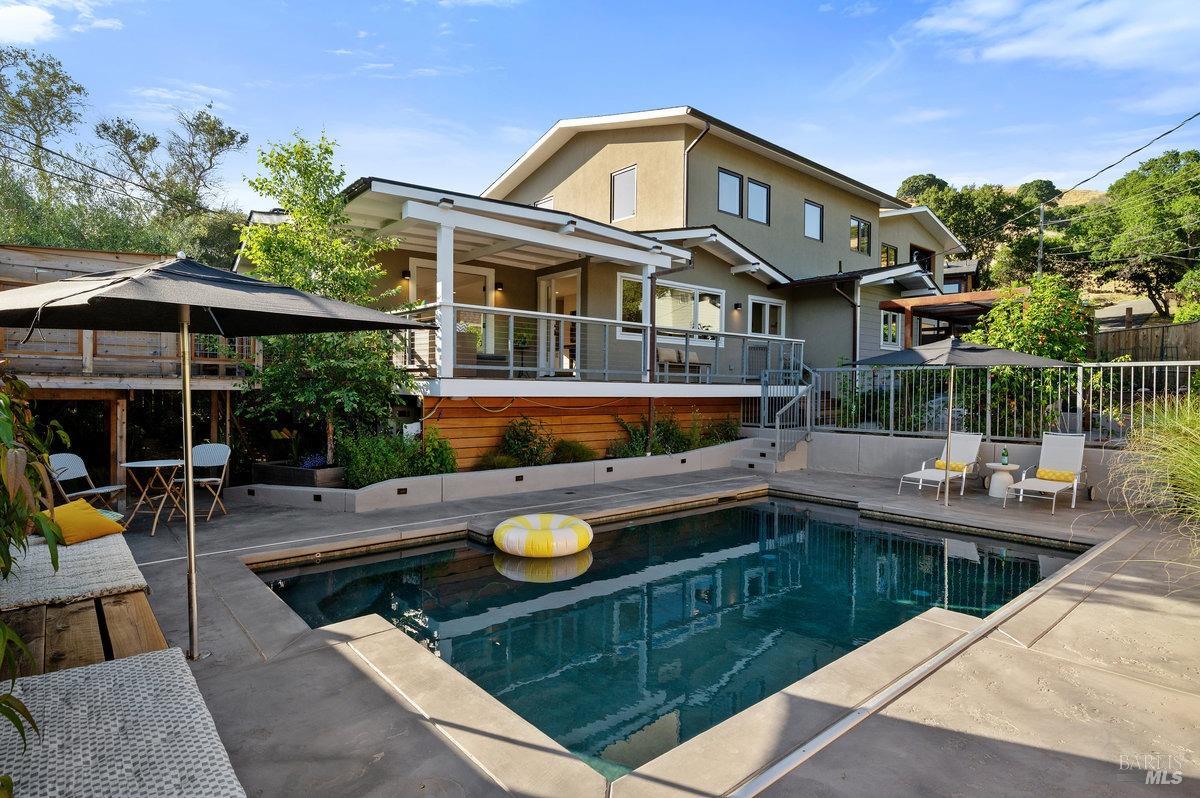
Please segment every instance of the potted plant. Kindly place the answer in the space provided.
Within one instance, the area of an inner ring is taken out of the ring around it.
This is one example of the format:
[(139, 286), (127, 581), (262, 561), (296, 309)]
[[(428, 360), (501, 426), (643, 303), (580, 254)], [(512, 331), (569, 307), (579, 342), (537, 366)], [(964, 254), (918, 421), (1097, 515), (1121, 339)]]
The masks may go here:
[(326, 457), (318, 453), (300, 456), (300, 435), (297, 429), (283, 428), (271, 431), (271, 439), (286, 444), (288, 452), (287, 458), (251, 464), (252, 480), (257, 483), (312, 487), (338, 488), (346, 485), (345, 467), (328, 465)]

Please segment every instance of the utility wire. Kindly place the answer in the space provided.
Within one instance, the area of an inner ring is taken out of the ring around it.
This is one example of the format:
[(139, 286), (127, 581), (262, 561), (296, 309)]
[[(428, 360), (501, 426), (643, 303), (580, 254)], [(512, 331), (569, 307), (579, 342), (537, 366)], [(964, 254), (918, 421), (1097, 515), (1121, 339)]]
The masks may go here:
[(118, 189), (93, 183), (79, 178), (59, 173), (43, 167), (38, 167), (33, 164), (17, 159), (0, 152), (0, 158), (15, 164), (47, 174), (57, 178), (79, 184), (95, 190), (105, 191), (130, 200), (157, 205), (166, 208), (170, 207), (165, 201), (146, 197), (140, 197), (126, 193)]
[[(1088, 212), (1046, 222), (1046, 226), (1057, 225), (1065, 225), (1086, 219), (1115, 213), (1126, 208), (1142, 206), (1172, 195), (1180, 195), (1200, 186), (1200, 165), (1188, 179), (1175, 184), (1165, 185), (1134, 194), (1109, 203), (1104, 203), (1096, 209)], [(1176, 175), (1183, 175), (1182, 171)]]
[[(1088, 254), (1095, 250), (1096, 246), (1093, 246), (1087, 249), (1069, 252), (1064, 252), (1060, 250), (1052, 250), (1047, 254), (1051, 254), (1064, 257), (1069, 255)], [(1123, 244), (1131, 244), (1155, 238), (1162, 232), (1161, 230), (1156, 232), (1127, 241), (1120, 242)], [(1112, 243), (1116, 239), (1101, 239), (1093, 243), (1097, 245), (1105, 243)], [(1184, 220), (1183, 224), (1175, 224), (1172, 229), (1178, 229), (1188, 222)], [(1200, 217), (1191, 217), (1190, 221), (1200, 221)]]
[[(176, 198), (167, 197), (156, 190), (140, 182), (121, 177), (97, 166), (80, 160), (74, 157), (37, 143), (16, 134), (8, 131), (7, 135), (28, 145), (105, 176), (109, 178), (132, 186), (168, 202), (179, 204), (201, 213), (215, 213), (213, 210), (192, 202)], [(12, 151), (19, 151), (9, 145), (5, 145)], [(29, 168), (39, 169), (30, 163)], [(49, 170), (41, 169), (39, 170), (52, 174)]]

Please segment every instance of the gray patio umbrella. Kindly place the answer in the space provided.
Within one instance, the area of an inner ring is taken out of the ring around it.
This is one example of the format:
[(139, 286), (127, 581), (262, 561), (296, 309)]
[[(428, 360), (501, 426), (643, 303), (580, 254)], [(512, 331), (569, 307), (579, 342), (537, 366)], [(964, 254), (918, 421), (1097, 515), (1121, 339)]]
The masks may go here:
[(188, 570), (189, 657), (199, 657), (196, 583), (190, 377), (191, 361), (190, 334), (212, 334), (227, 337), (423, 328), (429, 325), (203, 265), (181, 254), (177, 257), (138, 267), (94, 273), (0, 292), (0, 327), (25, 328), (31, 336), (38, 328), (163, 332), (178, 332), (180, 341), (186, 530)]
[(957, 366), (992, 367), (1012, 366), (1017, 367), (1067, 367), (1075, 364), (1012, 350), (963, 341), (959, 338), (953, 336), (933, 343), (886, 353), (878, 356), (857, 361), (856, 366), (910, 366), (949, 367), (949, 378), (947, 400), (946, 456), (944, 462), (945, 507), (949, 505), (950, 438), (952, 429), (955, 378)]

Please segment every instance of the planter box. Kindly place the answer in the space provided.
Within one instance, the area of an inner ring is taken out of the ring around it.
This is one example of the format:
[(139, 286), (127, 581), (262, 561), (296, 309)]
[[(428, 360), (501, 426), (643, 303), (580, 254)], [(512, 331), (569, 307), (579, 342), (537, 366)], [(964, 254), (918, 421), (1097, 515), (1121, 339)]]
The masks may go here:
[(257, 483), (309, 487), (340, 488), (345, 486), (345, 468), (336, 466), (311, 469), (285, 465), (282, 461), (252, 463), (252, 481)]

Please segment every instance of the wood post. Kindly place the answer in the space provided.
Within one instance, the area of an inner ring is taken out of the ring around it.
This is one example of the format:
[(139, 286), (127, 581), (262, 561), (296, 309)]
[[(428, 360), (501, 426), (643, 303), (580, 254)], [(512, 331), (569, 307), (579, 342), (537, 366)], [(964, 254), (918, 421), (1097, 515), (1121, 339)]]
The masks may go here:
[(106, 402), (109, 439), (110, 465), (109, 476), (112, 484), (125, 484), (125, 470), (120, 464), (127, 460), (127, 400), (123, 398), (111, 399)]
[(227, 389), (225, 391), (224, 435), (223, 443), (231, 446), (231, 391)]
[(217, 442), (219, 433), (219, 420), (220, 408), (217, 390), (210, 390), (210, 417), (209, 442)]
[(903, 347), (910, 350), (913, 346), (913, 315), (911, 307), (905, 307), (903, 311)]

